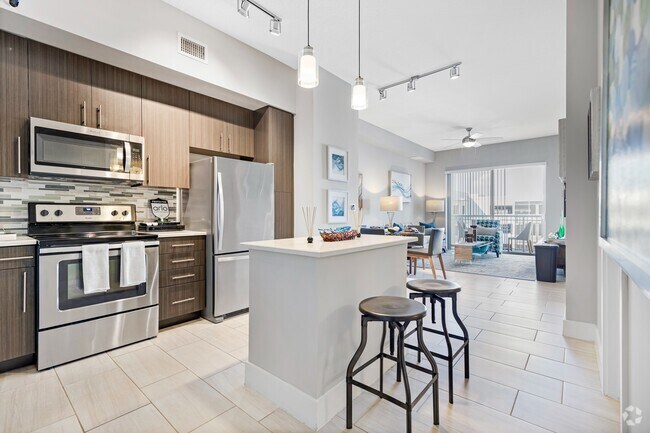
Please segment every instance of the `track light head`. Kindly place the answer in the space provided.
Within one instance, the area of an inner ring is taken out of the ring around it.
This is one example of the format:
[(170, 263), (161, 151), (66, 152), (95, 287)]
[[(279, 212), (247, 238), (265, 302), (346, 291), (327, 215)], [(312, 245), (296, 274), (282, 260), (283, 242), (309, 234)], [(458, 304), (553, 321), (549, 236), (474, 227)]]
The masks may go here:
[(407, 92), (412, 92), (416, 90), (415, 83), (417, 79), (418, 78), (412, 77), (409, 81), (407, 85)]
[(277, 18), (271, 18), (270, 23), (270, 28), (269, 32), (273, 35), (278, 36), (281, 34), (281, 19)]
[(387, 99), (387, 89), (379, 89), (379, 100), (381, 101)]
[(460, 66), (458, 65), (454, 66), (450, 69), (450, 79), (453, 80), (458, 79), (460, 76)]
[(249, 17), (249, 13), (251, 4), (248, 0), (237, 0), (238, 12), (241, 15), (247, 18)]

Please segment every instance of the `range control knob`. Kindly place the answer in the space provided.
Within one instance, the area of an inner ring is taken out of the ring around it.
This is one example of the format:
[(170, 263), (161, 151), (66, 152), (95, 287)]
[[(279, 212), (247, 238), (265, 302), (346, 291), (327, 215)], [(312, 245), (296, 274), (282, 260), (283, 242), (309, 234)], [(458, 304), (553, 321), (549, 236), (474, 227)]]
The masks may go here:
[(117, 216), (118, 214), (119, 213), (115, 210), (114, 209), (111, 213), (112, 216)]
[(64, 213), (60, 210), (56, 210), (54, 213), (56, 217), (57, 216), (58, 217), (62, 215)]
[(122, 213), (123, 216), (128, 216), (129, 212), (126, 210), (125, 209)]
[(44, 209), (40, 213), (41, 216), (45, 217), (49, 215), (49, 211)]

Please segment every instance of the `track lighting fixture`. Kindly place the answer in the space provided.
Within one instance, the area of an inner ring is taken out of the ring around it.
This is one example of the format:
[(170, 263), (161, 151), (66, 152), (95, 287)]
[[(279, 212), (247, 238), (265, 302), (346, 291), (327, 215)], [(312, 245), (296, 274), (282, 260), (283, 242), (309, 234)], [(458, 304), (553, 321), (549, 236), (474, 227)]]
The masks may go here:
[(454, 65), (450, 70), (450, 79), (454, 80), (459, 78), (460, 76), (460, 69), (459, 65)]
[(367, 108), (367, 91), (364, 82), (364, 80), (361, 76), (360, 70), (361, 60), (361, 31), (360, 27), (361, 19), (361, 11), (360, 0), (358, 0), (358, 75), (352, 88), (351, 108), (355, 110), (363, 110)]
[(407, 91), (409, 92), (416, 91), (415, 82), (420, 79), (428, 76), (433, 75), (446, 70), (450, 70), (450, 78), (455, 79), (460, 77), (460, 70), (459, 66), (463, 63), (461, 62), (457, 62), (432, 71), (417, 75), (411, 77), (379, 88), (380, 101), (387, 98), (387, 90), (390, 88), (396, 87), (407, 83)]
[(412, 77), (407, 84), (407, 92), (412, 92), (416, 90), (415, 83), (416, 79), (417, 79), (416, 77)]
[(270, 17), (270, 28), (269, 32), (273, 35), (281, 35), (281, 23), (282, 19), (278, 16), (267, 9), (263, 6), (256, 2), (252, 0), (237, 0), (237, 7), (238, 13), (244, 17), (248, 18), (249, 16), (251, 6), (255, 7), (262, 12)]
[(247, 18), (249, 17), (250, 6), (251, 6), (250, 2), (246, 0), (238, 0), (238, 13)]
[(307, 0), (307, 44), (303, 49), (298, 71), (298, 85), (304, 88), (313, 88), (319, 85), (319, 71), (317, 59), (314, 54), (314, 50), (310, 43), (310, 1)]
[(270, 28), (269, 32), (273, 35), (277, 36), (281, 34), (281, 19), (277, 18), (271, 18), (270, 23)]

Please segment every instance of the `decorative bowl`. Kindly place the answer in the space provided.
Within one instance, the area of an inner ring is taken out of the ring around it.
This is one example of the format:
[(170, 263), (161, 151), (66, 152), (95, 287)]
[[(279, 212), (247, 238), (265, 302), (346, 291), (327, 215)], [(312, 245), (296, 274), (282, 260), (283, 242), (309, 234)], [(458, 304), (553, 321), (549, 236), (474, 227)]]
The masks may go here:
[(355, 239), (357, 236), (357, 231), (355, 230), (336, 231), (328, 230), (321, 230), (320, 233), (321, 238), (326, 242), (331, 242), (347, 240)]

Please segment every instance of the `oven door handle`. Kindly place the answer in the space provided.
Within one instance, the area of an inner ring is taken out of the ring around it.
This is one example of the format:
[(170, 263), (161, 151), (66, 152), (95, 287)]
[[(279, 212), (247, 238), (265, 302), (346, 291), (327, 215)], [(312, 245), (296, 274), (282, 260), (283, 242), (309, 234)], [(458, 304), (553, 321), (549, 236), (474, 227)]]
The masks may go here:
[[(80, 246), (72, 246), (68, 247), (49, 247), (40, 249), (40, 255), (47, 255), (67, 253), (77, 253), (81, 254), (82, 250)], [(153, 241), (145, 241), (145, 248), (159, 247), (159, 240)], [(109, 251), (117, 251), (122, 249), (122, 243), (116, 244), (111, 243), (109, 246)]]

